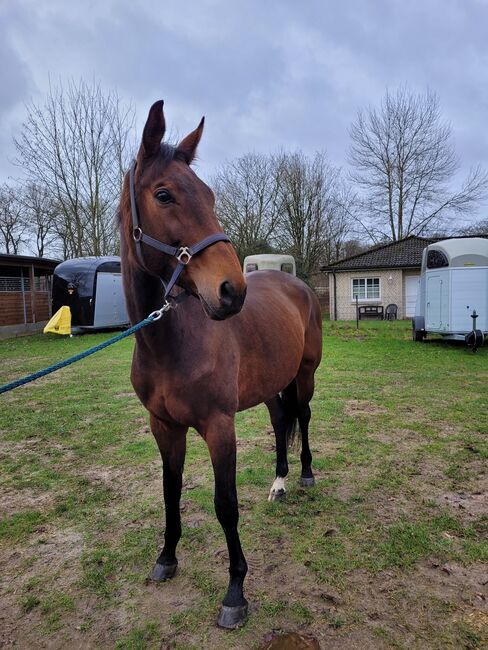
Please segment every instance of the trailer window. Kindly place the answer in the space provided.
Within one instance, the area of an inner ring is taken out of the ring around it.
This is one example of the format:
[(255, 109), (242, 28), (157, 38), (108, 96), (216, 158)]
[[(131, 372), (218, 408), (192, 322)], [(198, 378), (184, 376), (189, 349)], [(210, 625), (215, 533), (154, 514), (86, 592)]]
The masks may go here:
[(356, 297), (360, 300), (376, 300), (380, 298), (380, 278), (353, 278), (352, 283), (352, 297), (354, 301)]
[(281, 271), (288, 273), (293, 274), (293, 264), (289, 263), (284, 263), (282, 264), (281, 265)]
[(446, 256), (442, 251), (434, 250), (429, 250), (427, 256), (427, 268), (438, 268), (445, 267), (449, 265), (448, 260)]
[(249, 273), (257, 270), (258, 269), (258, 265), (254, 263), (248, 263), (250, 264), (246, 264), (246, 273)]

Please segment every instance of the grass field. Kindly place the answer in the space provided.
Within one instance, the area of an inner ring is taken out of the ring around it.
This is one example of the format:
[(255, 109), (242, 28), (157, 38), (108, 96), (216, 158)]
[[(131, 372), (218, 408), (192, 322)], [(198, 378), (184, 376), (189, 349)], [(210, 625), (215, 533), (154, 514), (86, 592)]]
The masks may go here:
[[(0, 554), (1, 570), (0, 645), (22, 648), (260, 648), (267, 632), (284, 630), (316, 635), (323, 648), (482, 648), (488, 645), (488, 468), (488, 346), (473, 354), (462, 346), (439, 341), (411, 343), (408, 322), (362, 323), (359, 333), (351, 323), (324, 323), (324, 358), (317, 374), (317, 388), (312, 407), (311, 443), (318, 486), (308, 491), (298, 487), (298, 452), (292, 449), (287, 502), (270, 504), (266, 499), (274, 474), (274, 442), (264, 406), (238, 415), (238, 478), (242, 542), (250, 567), (245, 589), (252, 610), (245, 628), (231, 633), (216, 629), (214, 622), (227, 582), (227, 556), (223, 534), (214, 516), (211, 466), (204, 443), (190, 431), (182, 504), (184, 532), (179, 548), (180, 568), (174, 580), (160, 586), (146, 581), (162, 540), (163, 510), (160, 461), (144, 412), (128, 382), (133, 340), (127, 340), (67, 369), (0, 397)], [(70, 339), (38, 336), (0, 342), (1, 384), (108, 338), (108, 333)]]

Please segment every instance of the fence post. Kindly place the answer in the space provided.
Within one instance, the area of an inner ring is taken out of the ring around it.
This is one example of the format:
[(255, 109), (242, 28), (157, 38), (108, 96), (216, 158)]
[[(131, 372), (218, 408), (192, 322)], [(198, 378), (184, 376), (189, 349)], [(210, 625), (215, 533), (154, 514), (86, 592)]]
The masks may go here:
[(356, 329), (359, 329), (359, 312), (358, 299), (358, 295), (356, 295)]

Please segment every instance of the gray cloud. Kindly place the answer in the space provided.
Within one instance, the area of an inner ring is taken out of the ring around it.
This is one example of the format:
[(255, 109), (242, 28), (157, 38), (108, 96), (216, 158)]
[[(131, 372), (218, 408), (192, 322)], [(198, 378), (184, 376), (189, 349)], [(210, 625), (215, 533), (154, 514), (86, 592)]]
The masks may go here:
[(333, 163), (345, 166), (349, 127), (359, 108), (380, 102), (385, 88), (407, 83), (414, 90), (422, 91), (428, 86), (439, 94), (444, 116), (450, 121), (463, 171), (478, 163), (488, 167), (488, 138), (485, 124), (488, 104), (488, 49), (485, 31), (488, 5), (484, 0), (440, 0), (405, 2), (397, 0), (356, 0), (323, 2), (319, 0), (267, 2), (252, 0), (236, 4), (222, 0), (156, 1), (117, 0), (68, 3), (61, 0), (14, 1), (3, 6), (1, 47), (3, 81), (0, 96), (0, 120), (2, 125), (0, 173), (8, 173), (6, 158), (12, 154), (11, 137), (23, 119), (22, 102), (32, 96), (40, 101), (49, 80), (97, 76), (105, 86), (117, 89), (122, 97), (136, 103), (139, 132), (150, 104), (156, 99), (165, 98), (168, 124), (182, 134), (194, 128), (203, 113), (208, 119), (200, 153), (199, 171), (208, 178), (219, 163), (250, 150), (273, 151), (279, 148), (301, 148), (309, 153), (326, 148)]

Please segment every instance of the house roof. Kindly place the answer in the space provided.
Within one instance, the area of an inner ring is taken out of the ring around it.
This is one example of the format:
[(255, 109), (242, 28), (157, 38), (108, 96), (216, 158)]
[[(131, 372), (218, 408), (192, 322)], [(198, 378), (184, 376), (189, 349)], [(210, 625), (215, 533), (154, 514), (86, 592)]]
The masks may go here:
[(31, 256), (0, 253), (0, 265), (11, 266), (31, 266), (53, 268), (61, 261), (55, 260), (48, 258)]
[(351, 256), (338, 261), (330, 265), (321, 268), (322, 271), (338, 271), (371, 269), (392, 268), (420, 268), (422, 260), (423, 249), (430, 244), (440, 240), (442, 238), (424, 238), (417, 236), (410, 236), (401, 240), (380, 245), (370, 249), (368, 251)]

